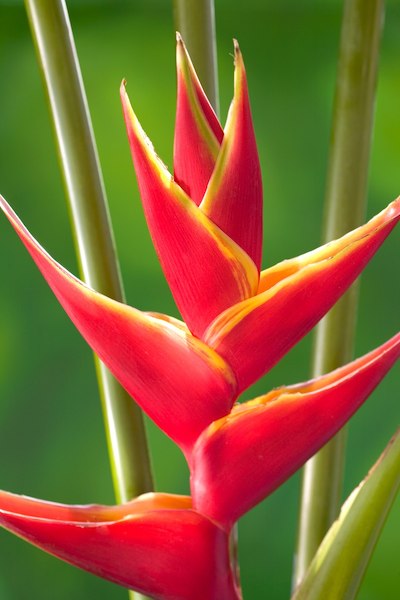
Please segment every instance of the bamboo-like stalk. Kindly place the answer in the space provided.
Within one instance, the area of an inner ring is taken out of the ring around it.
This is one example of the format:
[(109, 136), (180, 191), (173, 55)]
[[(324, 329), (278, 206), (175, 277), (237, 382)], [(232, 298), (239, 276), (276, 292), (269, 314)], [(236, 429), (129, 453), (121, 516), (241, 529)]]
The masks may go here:
[[(323, 242), (337, 238), (360, 224), (364, 219), (370, 148), (373, 123), (380, 36), (383, 22), (384, 0), (345, 0), (341, 34), (338, 69), (336, 85), (325, 203), (325, 219), (323, 233)], [(342, 485), (346, 432), (342, 430), (337, 436), (306, 464), (303, 474), (297, 548), (293, 581), (295, 586), (300, 582), (326, 532), (339, 511)], [(352, 359), (357, 299), (357, 286), (353, 286), (317, 327), (314, 342), (312, 366), (312, 376), (315, 377), (332, 370)]]
[(210, 102), (218, 115), (219, 109), (218, 78), (216, 50), (215, 18), (214, 0), (174, 0), (175, 26), (180, 33), (187, 47), (199, 78)]
[[(49, 102), (69, 209), (80, 271), (85, 282), (98, 291), (119, 301), (124, 301), (124, 296), (102, 177), (84, 88), (69, 18), (64, 0), (24, 0)], [(99, 359), (95, 357), (97, 375), (103, 411), (111, 465), (115, 495), (118, 502), (123, 502), (153, 488), (151, 469), (142, 412)]]

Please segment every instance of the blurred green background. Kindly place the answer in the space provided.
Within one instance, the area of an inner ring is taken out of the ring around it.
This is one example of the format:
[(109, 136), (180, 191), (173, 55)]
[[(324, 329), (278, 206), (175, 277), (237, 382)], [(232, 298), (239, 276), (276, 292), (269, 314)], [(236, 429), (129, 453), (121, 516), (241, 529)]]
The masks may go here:
[[(70, 323), (5, 219), (0, 217), (0, 488), (61, 502), (82, 503), (113, 503), (113, 498), (91, 352)], [(246, 63), (255, 125), (264, 176), (265, 200), (264, 266), (308, 250), (319, 244), (333, 90), (342, 4), (339, 0), (216, 0), (216, 14), (222, 119), (226, 116), (233, 89), (232, 37), (239, 39)], [(119, 105), (118, 87), (123, 76), (127, 78), (130, 97), (138, 115), (164, 161), (171, 166), (175, 102), (174, 28), (169, 0), (70, 0), (68, 4), (92, 115), (129, 303), (139, 308), (177, 314), (151, 244), (142, 213)], [(0, 1), (0, 190), (39, 240), (65, 267), (77, 272), (63, 192), (46, 104), (22, 1)], [(245, 599), (285, 600), (289, 594), (299, 487), (298, 474), (240, 522), (240, 554)], [(0, 531), (0, 600), (47, 600), (126, 599), (124, 589), (95, 578), (55, 559)], [(378, 212), (399, 194), (400, 126), (400, 7), (396, 1), (388, 2), (382, 49), (369, 189), (368, 216)], [(399, 328), (400, 281), (399, 270), (400, 238), (396, 231), (366, 270), (362, 282), (356, 349), (358, 356), (393, 335)], [(399, 422), (399, 370), (397, 366), (354, 419), (350, 428), (344, 496), (358, 483), (384, 447)], [(359, 600), (390, 600), (400, 597), (400, 503), (396, 501), (360, 593)], [(148, 423), (157, 490), (187, 493), (188, 473), (180, 453), (167, 438)], [(308, 335), (247, 397), (266, 391), (273, 386), (304, 380), (308, 377), (311, 339)]]

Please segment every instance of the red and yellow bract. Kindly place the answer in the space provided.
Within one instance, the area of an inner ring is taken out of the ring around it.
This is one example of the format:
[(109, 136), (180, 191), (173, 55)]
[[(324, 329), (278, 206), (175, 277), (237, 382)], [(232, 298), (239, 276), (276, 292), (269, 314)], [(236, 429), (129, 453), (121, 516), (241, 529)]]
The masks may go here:
[(158, 600), (201, 600), (205, 598), (212, 600), (238, 600), (238, 595), (229, 564), (229, 547), (227, 534), (205, 517), (192, 509), (190, 497), (177, 496), (166, 494), (146, 494), (124, 505), (112, 507), (96, 506), (68, 506), (40, 501), (0, 491), (0, 523), (6, 528), (48, 552), (71, 563), (112, 581), (143, 592)]

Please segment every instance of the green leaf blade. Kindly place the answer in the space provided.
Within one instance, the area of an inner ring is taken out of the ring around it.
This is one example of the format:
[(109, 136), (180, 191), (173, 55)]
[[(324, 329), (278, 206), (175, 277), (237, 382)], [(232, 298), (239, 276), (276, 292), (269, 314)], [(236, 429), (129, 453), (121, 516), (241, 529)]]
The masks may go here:
[(339, 517), (331, 527), (320, 546), (307, 572), (303, 581), (293, 594), (292, 600), (351, 600), (355, 598), (380, 534), (400, 486), (400, 428), (390, 441), (385, 450), (366, 477), (347, 499), (343, 506)]

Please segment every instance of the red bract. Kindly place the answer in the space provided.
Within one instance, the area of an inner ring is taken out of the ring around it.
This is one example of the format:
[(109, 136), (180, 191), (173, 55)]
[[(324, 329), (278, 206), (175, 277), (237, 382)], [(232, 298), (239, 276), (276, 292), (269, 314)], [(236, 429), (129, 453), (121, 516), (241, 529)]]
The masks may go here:
[(191, 491), (195, 508), (229, 529), (230, 525), (279, 486), (322, 446), (328, 441), (362, 404), (400, 356), (400, 333), (375, 350), (359, 359), (333, 372), (308, 382), (292, 386), (279, 388), (265, 395), (235, 407), (230, 414), (209, 426), (200, 437), (195, 446), (192, 457)]
[(129, 588), (133, 588), (158, 600), (238, 600), (239, 596), (232, 577), (229, 562), (229, 547), (227, 534), (206, 518), (192, 509), (190, 498), (164, 494), (146, 494), (127, 504), (113, 507), (101, 506), (69, 506), (40, 501), (0, 491), (0, 525), (52, 554), (72, 564)]
[(257, 380), (318, 322), (361, 272), (400, 219), (400, 198), (363, 226), (329, 244), (260, 272), (262, 240), (262, 186), (243, 61), (235, 42), (235, 95), (223, 130), (202, 89), (179, 35), (177, 50), (178, 89), (173, 178), (154, 151), (130, 105), (124, 82), (121, 87), (123, 110), (147, 222), (166, 277), (185, 322), (163, 315), (143, 312), (110, 299), (90, 289), (48, 255), (0, 196), (0, 205), (68, 315), (93, 349), (156, 424), (182, 448), (191, 470), (192, 508), (189, 499), (160, 495), (146, 496), (119, 508), (63, 507), (0, 493), (0, 522), (6, 527), (52, 553), (97, 574), (160, 599), (182, 600), (239, 598), (228, 560), (228, 533), (233, 522), (281, 484), (315, 452), (352, 416), (400, 355), (400, 333), (373, 352), (334, 372), (307, 383), (276, 390), (242, 405), (234, 405), (240, 392)]
[(202, 339), (228, 361), (237, 378), (239, 392), (245, 389), (270, 369), (297, 342), (308, 332), (344, 293), (376, 252), (400, 218), (400, 197), (366, 224), (339, 239), (309, 253), (281, 263), (261, 273), (259, 292), (256, 296), (225, 311), (210, 326)]
[[(176, 180), (204, 214), (248, 254), (259, 271), (261, 266), (262, 240), (262, 188), (261, 173), (251, 115), (246, 76), (243, 60), (237, 43), (235, 40), (235, 69), (234, 96), (225, 127), (223, 131), (202, 89), (182, 40), (178, 33), (177, 46), (177, 80), (178, 84), (176, 121), (174, 147), (174, 173)], [(131, 122), (128, 112), (127, 127), (130, 132)], [(132, 146), (133, 155), (135, 160), (134, 146)], [(124, 107), (126, 101), (123, 95)]]
[(122, 384), (156, 423), (187, 452), (203, 429), (213, 420), (228, 413), (236, 396), (236, 383), (230, 368), (217, 353), (191, 334), (183, 324), (172, 318), (145, 313), (110, 299), (92, 290), (51, 258), (30, 234), (6, 202), (0, 195), (0, 205), (65, 310), (87, 341)]
[(179, 34), (177, 36), (177, 113), (174, 142), (174, 178), (180, 186), (197, 205), (201, 203), (217, 159), (224, 133), (216, 115), (205, 94)]

